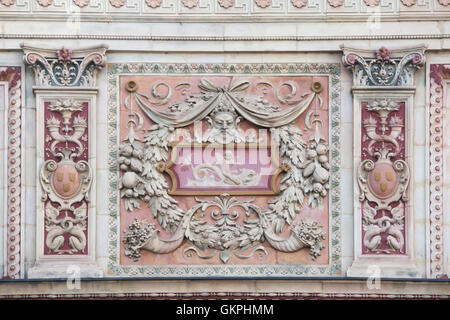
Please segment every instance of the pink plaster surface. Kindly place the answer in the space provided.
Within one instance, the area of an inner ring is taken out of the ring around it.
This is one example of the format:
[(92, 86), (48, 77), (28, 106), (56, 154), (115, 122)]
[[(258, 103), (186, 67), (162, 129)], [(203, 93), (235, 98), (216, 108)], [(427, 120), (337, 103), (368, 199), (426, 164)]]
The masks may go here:
[[(192, 93), (199, 93), (198, 84), (202, 78), (206, 78), (217, 86), (226, 86), (239, 80), (246, 80), (250, 82), (250, 86), (246, 93), (260, 96), (272, 103), (278, 105), (283, 109), (290, 108), (278, 102), (275, 92), (270, 86), (256, 83), (269, 82), (275, 88), (288, 81), (295, 83), (297, 87), (297, 94), (292, 100), (299, 99), (301, 94), (311, 91), (311, 84), (316, 81), (320, 82), (324, 90), (320, 95), (324, 102), (323, 108), (316, 110), (324, 125), (320, 129), (321, 135), (329, 141), (328, 126), (329, 121), (328, 112), (328, 77), (323, 76), (205, 76), (136, 75), (132, 76), (120, 76), (120, 141), (124, 140), (128, 133), (127, 121), (130, 112), (140, 112), (144, 118), (144, 128), (147, 128), (153, 124), (139, 109), (134, 103), (131, 109), (125, 108), (125, 100), (130, 94), (124, 89), (127, 82), (133, 80), (138, 84), (138, 93), (149, 95), (153, 85), (159, 81), (163, 81), (171, 85), (173, 96), (166, 104), (154, 107), (159, 110), (166, 110), (170, 104), (186, 99)], [(274, 250), (266, 241), (261, 244), (266, 248), (268, 255), (260, 256), (257, 251), (250, 259), (240, 259), (231, 254), (227, 265), (300, 264), (327, 265), (329, 261), (329, 194), (324, 198), (322, 207), (313, 209), (304, 206), (294, 220), (294, 223), (307, 218), (315, 219), (322, 226), (327, 235), (322, 242), (325, 246), (320, 255), (315, 261), (312, 260), (308, 249), (304, 249), (291, 253), (285, 253)], [(174, 251), (167, 254), (156, 254), (146, 251), (141, 251), (142, 256), (139, 261), (135, 262), (124, 255), (124, 244), (121, 245), (120, 254), (120, 263), (124, 265), (197, 265), (203, 264), (214, 265), (224, 265), (218, 254), (210, 259), (201, 259), (195, 253), (188, 259), (182, 252), (193, 244), (185, 239), (181, 246)], [(120, 232), (122, 239), (126, 228), (136, 219), (145, 220), (154, 224), (160, 231), (159, 236), (166, 239), (171, 235), (161, 228), (146, 203), (141, 202), (141, 208), (131, 212), (125, 211), (124, 200), (120, 202)], [(213, 196), (172, 196), (184, 212), (198, 203), (195, 198), (212, 200)], [(257, 205), (263, 210), (268, 209), (268, 202), (276, 196), (255, 196), (235, 196), (238, 201), (254, 199), (253, 203)], [(305, 115), (314, 107), (314, 103), (294, 123), (302, 130), (304, 140), (308, 141), (315, 133), (306, 129), (305, 124)], [(180, 166), (175, 166), (177, 173), (181, 178), (182, 184), (189, 175), (189, 170), (182, 171)], [(241, 124), (242, 129), (254, 128), (258, 134), (258, 127), (244, 120)], [(286, 95), (290, 92), (286, 85), (278, 89), (280, 94)], [(288, 238), (290, 234), (290, 225), (279, 235)], [(209, 210), (204, 218), (208, 224), (213, 224), (213, 220), (208, 216)], [(163, 95), (167, 92), (164, 87), (158, 87), (158, 94)], [(172, 88), (181, 83), (189, 83), (189, 87), (185, 85), (176, 90)], [(257, 165), (252, 167), (246, 163), (241, 167), (261, 169)], [(244, 218), (245, 214), (237, 208), (240, 213), (239, 224)], [(266, 187), (267, 180), (263, 180), (260, 185)], [(203, 131), (207, 130), (207, 125), (203, 121)], [(249, 254), (252, 249), (249, 249), (241, 254)], [(138, 137), (143, 138), (143, 133), (137, 132)], [(187, 128), (192, 134), (193, 126)], [(183, 92), (182, 88), (187, 88), (187, 92)], [(170, 179), (167, 175), (167, 179), (170, 187)]]

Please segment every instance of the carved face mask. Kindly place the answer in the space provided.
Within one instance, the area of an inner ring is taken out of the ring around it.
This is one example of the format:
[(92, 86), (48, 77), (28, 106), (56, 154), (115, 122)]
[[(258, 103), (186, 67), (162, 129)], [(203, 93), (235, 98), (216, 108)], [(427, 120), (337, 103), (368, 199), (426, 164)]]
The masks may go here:
[(233, 113), (231, 112), (219, 112), (214, 115), (212, 123), (214, 128), (218, 130), (221, 133), (225, 135), (229, 129), (233, 129), (235, 126), (235, 117)]

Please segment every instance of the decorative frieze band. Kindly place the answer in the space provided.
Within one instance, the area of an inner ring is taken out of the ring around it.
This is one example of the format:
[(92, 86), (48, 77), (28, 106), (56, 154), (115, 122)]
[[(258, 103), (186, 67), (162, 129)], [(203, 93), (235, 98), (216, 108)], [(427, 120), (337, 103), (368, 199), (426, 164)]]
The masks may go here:
[(4, 173), (7, 180), (6, 206), (6, 219), (5, 223), (6, 227), (6, 267), (5, 277), (12, 279), (16, 279), (22, 277), (21, 262), (21, 198), (21, 129), (22, 121), (21, 108), (22, 82), (21, 67), (0, 67), (0, 81), (6, 81), (8, 84), (7, 117), (7, 131), (5, 131), (7, 144), (6, 145), (6, 162), (7, 173)]
[(444, 134), (445, 110), (444, 106), (445, 94), (445, 81), (450, 79), (450, 65), (432, 64), (430, 67), (430, 88), (429, 149), (429, 173), (430, 177), (429, 188), (429, 226), (430, 224), (429, 245), (430, 250), (429, 254), (430, 264), (429, 276), (433, 278), (440, 278), (447, 277), (445, 270), (444, 231), (444, 186), (445, 174), (444, 157), (445, 141)]
[(355, 194), (355, 228), (354, 232), (355, 244), (355, 259), (347, 274), (351, 276), (369, 275), (370, 266), (376, 265), (380, 270), (382, 276), (406, 277), (420, 276), (420, 271), (415, 264), (414, 225), (414, 214), (412, 196), (414, 175), (411, 171), (411, 159), (413, 150), (412, 137), (412, 119), (414, 91), (414, 71), (425, 64), (425, 46), (417, 47), (393, 50), (383, 47), (375, 51), (342, 47), (344, 54), (342, 64), (353, 71), (354, 136), (354, 163), (356, 174), (355, 184), (360, 192)]
[(196, 19), (208, 20), (207, 14), (219, 17), (234, 17), (245, 19), (249, 16), (257, 16), (263, 19), (270, 19), (274, 16), (279, 17), (292, 17), (300, 16), (308, 18), (339, 18), (344, 19), (351, 15), (353, 19), (366, 20), (367, 16), (378, 17), (399, 17), (415, 15), (417, 18), (426, 19), (430, 14), (435, 16), (449, 12), (449, 0), (420, 1), (416, 0), (399, 0), (391, 1), (388, 6), (379, 0), (359, 0), (355, 1), (341, 0), (248, 0), (241, 1), (229, 0), (208, 0), (204, 1), (194, 0), (103, 0), (99, 1), (87, 0), (64, 0), (60, 1), (50, 0), (33, 0), (26, 2), (11, 0), (0, 0), (0, 14), (7, 14), (11, 12), (19, 16), (30, 15), (38, 16), (51, 14), (58, 17), (81, 14), (80, 10), (83, 10), (83, 15), (98, 17), (106, 14), (117, 17), (126, 14), (133, 14), (141, 17), (166, 17), (177, 16), (177, 18), (192, 17), (200, 14), (204, 16)]

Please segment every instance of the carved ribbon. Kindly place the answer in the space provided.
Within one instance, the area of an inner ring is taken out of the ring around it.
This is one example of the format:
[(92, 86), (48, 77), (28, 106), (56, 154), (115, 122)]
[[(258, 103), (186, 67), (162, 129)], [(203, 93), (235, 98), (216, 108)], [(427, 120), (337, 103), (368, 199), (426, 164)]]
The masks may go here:
[(202, 119), (208, 115), (224, 99), (228, 100), (238, 113), (248, 121), (262, 127), (278, 127), (289, 124), (297, 118), (307, 109), (318, 93), (312, 92), (304, 99), (297, 104), (290, 108), (279, 111), (271, 112), (267, 112), (259, 110), (254, 110), (250, 107), (243, 104), (237, 99), (236, 94), (246, 90), (249, 86), (249, 82), (245, 81), (235, 83), (228, 88), (218, 87), (206, 79), (202, 79), (198, 86), (202, 90), (213, 94), (211, 98), (203, 102), (198, 103), (191, 109), (186, 112), (180, 113), (172, 113), (156, 110), (146, 104), (143, 98), (144, 96), (134, 91), (132, 94), (141, 109), (153, 122), (167, 126), (174, 127), (184, 127)]

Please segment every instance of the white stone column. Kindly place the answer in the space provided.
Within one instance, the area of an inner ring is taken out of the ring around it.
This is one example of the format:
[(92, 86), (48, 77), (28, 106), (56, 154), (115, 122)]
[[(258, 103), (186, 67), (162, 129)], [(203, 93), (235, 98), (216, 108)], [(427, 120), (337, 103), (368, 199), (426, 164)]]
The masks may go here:
[(25, 62), (31, 66), (35, 76), (34, 90), (36, 107), (36, 172), (36, 263), (28, 272), (28, 278), (103, 277), (103, 272), (96, 264), (96, 216), (97, 212), (96, 185), (96, 128), (97, 92), (96, 79), (97, 71), (105, 65), (105, 47), (71, 50), (64, 48), (57, 50), (33, 48), (23, 44)]
[(423, 269), (415, 259), (415, 242), (414, 179), (414, 118), (414, 71), (424, 65), (424, 55), (425, 47), (420, 47), (391, 50), (383, 47), (375, 51), (342, 47), (344, 53), (343, 64), (353, 71), (353, 80), (354, 140), (353, 147), (354, 171), (354, 260), (347, 272), (347, 276), (390, 277), (423, 277)]

